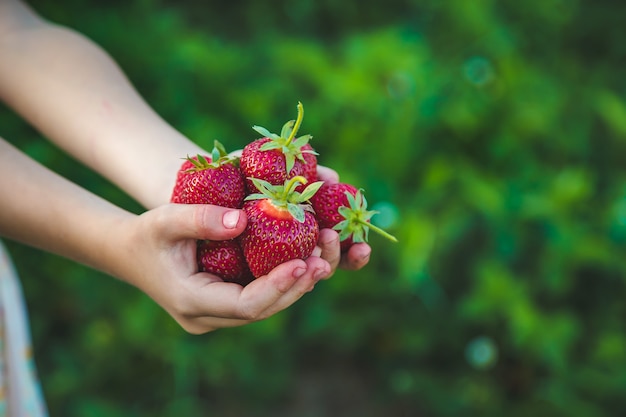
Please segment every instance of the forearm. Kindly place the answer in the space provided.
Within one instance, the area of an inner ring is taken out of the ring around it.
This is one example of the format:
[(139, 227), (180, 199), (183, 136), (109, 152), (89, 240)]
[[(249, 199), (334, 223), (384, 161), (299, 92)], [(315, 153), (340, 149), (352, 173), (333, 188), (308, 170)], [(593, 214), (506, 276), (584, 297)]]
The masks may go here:
[(0, 138), (0, 199), (2, 206), (0, 213), (0, 235), (68, 258), (115, 276), (121, 275), (114, 267), (123, 250), (124, 241), (120, 238), (128, 222), (134, 215), (123, 210), (92, 194), (52, 172), (26, 156)]
[(201, 152), (200, 148), (174, 129), (153, 111), (136, 92), (117, 65), (101, 48), (74, 31), (47, 23), (28, 11), (13, 9), (9, 6), (8, 10), (0, 10), (0, 14), (10, 12), (15, 16), (11, 21), (22, 22), (0, 33), (0, 97), (47, 137), (76, 158), (111, 180), (148, 208), (167, 202), (174, 183), (176, 171), (185, 155)]

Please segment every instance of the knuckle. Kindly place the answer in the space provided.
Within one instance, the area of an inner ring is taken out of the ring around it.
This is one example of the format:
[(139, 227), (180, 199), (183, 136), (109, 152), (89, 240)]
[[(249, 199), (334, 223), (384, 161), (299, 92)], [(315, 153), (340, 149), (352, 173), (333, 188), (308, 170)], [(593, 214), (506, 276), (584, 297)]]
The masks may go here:
[(262, 315), (262, 311), (260, 308), (251, 306), (242, 306), (239, 311), (238, 315), (240, 319), (249, 322), (255, 322), (263, 319)]
[(208, 221), (209, 217), (208, 208), (204, 205), (197, 207), (193, 212), (193, 224), (194, 230), (198, 233), (206, 230), (209, 223)]
[(164, 206), (158, 209), (148, 212), (152, 218), (153, 225), (157, 228), (161, 228), (167, 226), (171, 220), (170, 211), (171, 213), (170, 207)]

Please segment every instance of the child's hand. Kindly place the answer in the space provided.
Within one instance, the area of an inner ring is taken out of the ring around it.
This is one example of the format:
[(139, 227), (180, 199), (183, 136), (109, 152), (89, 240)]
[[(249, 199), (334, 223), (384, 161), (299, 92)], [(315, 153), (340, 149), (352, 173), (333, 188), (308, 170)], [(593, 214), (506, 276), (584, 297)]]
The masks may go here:
[[(255, 280), (246, 287), (224, 282), (216, 276), (206, 273), (199, 273), (196, 258), (196, 240), (201, 239), (225, 240), (241, 234), (247, 224), (244, 211), (209, 205), (187, 205), (169, 204), (149, 211), (135, 218), (126, 226), (127, 240), (119, 249), (124, 263), (119, 274), (145, 292), (167, 311), (187, 332), (200, 334), (219, 328), (237, 326), (264, 319), (288, 307), (313, 288), (317, 281), (330, 277), (335, 266), (315, 254), (306, 260), (294, 260), (281, 264), (268, 274)], [(338, 242), (334, 241), (331, 245), (321, 244), (317, 255), (338, 252)]]

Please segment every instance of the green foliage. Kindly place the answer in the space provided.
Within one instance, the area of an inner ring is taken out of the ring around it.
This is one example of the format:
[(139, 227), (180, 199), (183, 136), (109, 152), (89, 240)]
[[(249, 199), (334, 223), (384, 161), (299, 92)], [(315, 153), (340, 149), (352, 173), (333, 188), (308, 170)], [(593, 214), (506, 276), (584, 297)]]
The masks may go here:
[[(561, 0), (344, 2), (338, 1), (209, 2), (141, 0), (130, 2), (39, 1), (33, 4), (47, 17), (82, 31), (110, 52), (149, 103), (178, 129), (209, 149), (216, 138), (233, 150), (256, 138), (253, 124), (276, 131), (301, 101), (308, 111), (301, 130), (310, 133), (321, 164), (335, 168), (345, 180), (365, 189), (372, 209), (382, 212), (373, 218), (400, 240), (396, 245), (372, 234), (373, 259), (362, 272), (341, 271), (285, 312), (263, 322), (201, 336), (187, 335), (152, 301), (134, 289), (75, 264), (13, 243), (10, 247), (23, 280), (31, 314), (38, 367), (53, 415), (76, 416), (200, 415), (311, 416), (611, 416), (625, 409), (626, 368), (626, 263), (622, 260), (626, 243), (626, 124), (626, 85), (622, 74), (624, 5), (606, 1)], [(40, 141), (41, 137), (8, 112), (0, 115), (2, 135), (48, 166), (134, 212), (141, 209), (119, 190)]]

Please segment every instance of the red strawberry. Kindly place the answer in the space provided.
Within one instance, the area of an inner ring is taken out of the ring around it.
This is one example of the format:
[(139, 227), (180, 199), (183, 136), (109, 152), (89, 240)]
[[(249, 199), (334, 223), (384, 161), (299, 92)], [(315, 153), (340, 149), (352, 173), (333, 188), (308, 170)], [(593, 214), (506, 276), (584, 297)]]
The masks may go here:
[(241, 236), (241, 243), (245, 258), (253, 275), (257, 277), (264, 275), (280, 264), (293, 259), (306, 259), (312, 252), (317, 242), (319, 235), (319, 228), (311, 207), (306, 203), (317, 190), (323, 182), (317, 182), (309, 185), (300, 193), (294, 190), (297, 185), (306, 183), (306, 179), (300, 176), (285, 181), (283, 186), (273, 185), (263, 180), (253, 179), (255, 187), (259, 189), (261, 193), (249, 195), (242, 209), (247, 213), (248, 224)]
[[(188, 157), (179, 170), (177, 182), (171, 198), (171, 202), (186, 204), (210, 204), (233, 208), (241, 208), (245, 194), (245, 181), (240, 170), (236, 165), (236, 158), (229, 156), (219, 142), (215, 140), (215, 146), (210, 159), (200, 155), (193, 158)], [(188, 168), (191, 162), (192, 167)]]
[(325, 182), (311, 198), (311, 203), (315, 211), (320, 228), (331, 228), (338, 231), (341, 243), (341, 250), (346, 252), (353, 243), (367, 242), (369, 229), (371, 229), (393, 241), (397, 241), (397, 239), (383, 230), (371, 224), (370, 220), (377, 211), (367, 211), (367, 202), (361, 191), (352, 185), (345, 183), (329, 183)]
[(214, 241), (204, 240), (198, 242), (197, 254), (198, 266), (200, 271), (214, 274), (220, 277), (227, 282), (233, 282), (245, 286), (254, 279), (247, 265), (240, 246), (236, 240)]
[[(183, 190), (185, 180), (188, 175), (190, 170), (194, 169), (194, 164), (191, 160), (191, 158), (187, 157), (179, 169), (177, 173), (176, 182), (172, 194), (170, 201), (174, 203), (180, 203), (180, 196)], [(206, 156), (202, 156), (207, 160), (210, 161), (210, 157)], [(192, 158), (198, 161), (198, 156)]]
[[(296, 138), (296, 134), (303, 120), (303, 104), (298, 103), (298, 116), (296, 121), (292, 120), (284, 124), (280, 135), (275, 134), (260, 126), (252, 126), (263, 137), (252, 142), (245, 146), (242, 152), (240, 163), (241, 170), (247, 179), (248, 192), (253, 194), (257, 191), (249, 178), (257, 178), (268, 182), (273, 185), (283, 185), (287, 179), (302, 175), (310, 183), (317, 181), (317, 154), (308, 142), (311, 138), (310, 134)], [(299, 184), (297, 190), (301, 192), (304, 186)]]

